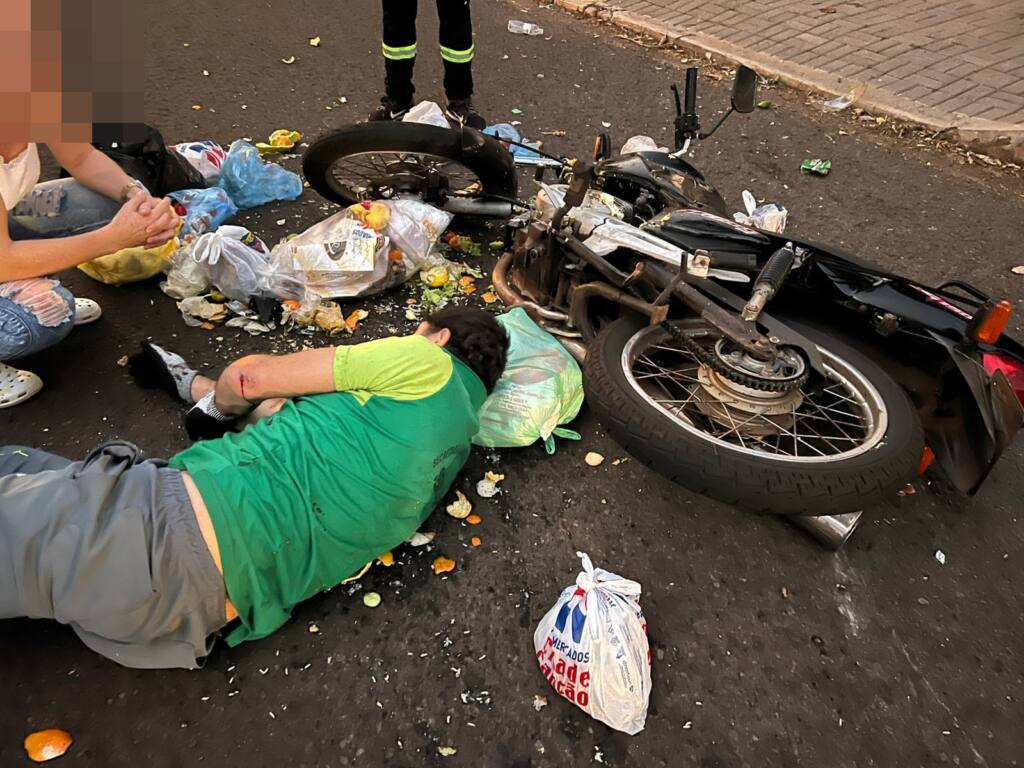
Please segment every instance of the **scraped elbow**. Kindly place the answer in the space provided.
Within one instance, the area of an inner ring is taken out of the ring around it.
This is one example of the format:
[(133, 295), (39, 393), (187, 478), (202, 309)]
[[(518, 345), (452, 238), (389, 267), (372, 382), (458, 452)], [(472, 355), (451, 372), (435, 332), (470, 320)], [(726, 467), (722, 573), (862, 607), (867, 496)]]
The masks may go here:
[(258, 402), (266, 397), (264, 382), (264, 377), (261, 372), (262, 362), (266, 356), (250, 355), (239, 359), (225, 369), (223, 376), (227, 378), (230, 387), (245, 400), (252, 402)]

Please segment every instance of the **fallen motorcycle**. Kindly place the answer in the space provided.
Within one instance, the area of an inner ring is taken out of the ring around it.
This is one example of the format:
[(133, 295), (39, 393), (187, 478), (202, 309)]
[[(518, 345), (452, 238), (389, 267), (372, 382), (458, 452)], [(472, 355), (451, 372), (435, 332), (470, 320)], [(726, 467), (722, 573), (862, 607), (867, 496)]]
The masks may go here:
[[(1012, 307), (961, 281), (928, 287), (832, 247), (733, 222), (720, 193), (684, 158), (692, 140), (709, 137), (732, 112), (748, 113), (755, 107), (757, 74), (741, 65), (733, 88), (732, 107), (710, 132), (702, 134), (696, 109), (697, 70), (688, 70), (682, 102), (676, 88), (675, 151), (642, 151), (611, 158), (606, 135), (597, 138), (593, 162), (534, 154), (539, 193), (529, 206), (518, 201), (516, 165), (502, 142), (472, 130), (407, 124), (359, 125), (327, 135), (311, 146), (303, 159), (306, 178), (321, 195), (339, 203), (412, 194), (458, 214), (506, 217), (506, 251), (493, 271), (493, 284), (507, 305), (522, 306), (584, 364), (587, 401), (609, 433), (637, 458), (687, 488), (747, 510), (791, 516), (834, 548), (846, 540), (866, 505), (892, 498), (934, 459), (961, 492), (975, 493), (1024, 421), (1024, 347), (1003, 334)], [(561, 183), (543, 183), (549, 168)]]

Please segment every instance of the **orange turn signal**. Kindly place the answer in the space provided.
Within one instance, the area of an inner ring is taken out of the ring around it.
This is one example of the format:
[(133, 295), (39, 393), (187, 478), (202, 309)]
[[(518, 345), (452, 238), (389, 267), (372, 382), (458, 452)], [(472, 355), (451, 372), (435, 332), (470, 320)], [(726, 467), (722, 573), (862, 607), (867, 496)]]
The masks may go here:
[(1012, 311), (1012, 306), (1008, 300), (1001, 300), (989, 309), (981, 321), (974, 330), (973, 336), (978, 341), (990, 344), (996, 343), (1008, 324)]

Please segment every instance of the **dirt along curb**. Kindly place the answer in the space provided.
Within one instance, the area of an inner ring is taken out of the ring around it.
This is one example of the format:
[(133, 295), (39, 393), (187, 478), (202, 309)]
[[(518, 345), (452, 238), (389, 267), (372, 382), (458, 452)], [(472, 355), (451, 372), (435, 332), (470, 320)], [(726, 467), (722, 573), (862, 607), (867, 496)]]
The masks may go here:
[(553, 0), (554, 5), (567, 11), (612, 24), (629, 31), (653, 37), (666, 43), (721, 58), (733, 64), (743, 63), (755, 69), (762, 75), (798, 89), (815, 91), (832, 96), (853, 95), (851, 104), (873, 114), (883, 115), (920, 126), (967, 150), (1006, 162), (1017, 163), (1024, 161), (1024, 125), (1011, 124), (940, 111), (873, 85), (870, 81), (836, 75), (822, 70), (805, 66), (700, 32), (691, 31), (672, 23), (666, 23), (609, 3), (590, 0)]

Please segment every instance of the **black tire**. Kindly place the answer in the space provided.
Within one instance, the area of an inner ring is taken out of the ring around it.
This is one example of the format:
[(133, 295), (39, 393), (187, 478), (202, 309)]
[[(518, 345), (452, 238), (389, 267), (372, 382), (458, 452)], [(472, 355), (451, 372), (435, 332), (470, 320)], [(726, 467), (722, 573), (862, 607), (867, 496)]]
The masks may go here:
[(347, 127), (320, 138), (308, 148), (303, 157), (303, 173), (312, 188), (324, 198), (341, 205), (357, 202), (355, 198), (341, 193), (329, 183), (329, 174), (333, 165), (341, 158), (355, 154), (371, 152), (402, 152), (431, 154), (457, 162), (475, 174), (480, 182), (485, 196), (515, 199), (517, 191), (517, 179), (513, 158), (500, 142), (492, 137), (472, 130), (472, 149), (464, 152), (462, 132), (428, 125), (396, 122), (372, 122)]
[(752, 512), (794, 515), (831, 515), (857, 511), (874, 502), (891, 500), (914, 475), (923, 452), (924, 440), (920, 420), (905, 392), (877, 364), (835, 337), (813, 327), (792, 323), (793, 327), (852, 366), (875, 387), (888, 413), (888, 424), (880, 445), (859, 455), (826, 463), (806, 463), (764, 458), (728, 448), (690, 433), (655, 405), (644, 399), (632, 386), (623, 369), (622, 357), (628, 341), (647, 324), (627, 317), (610, 324), (590, 345), (584, 368), (586, 397), (601, 423), (630, 454), (664, 476), (693, 491)]

